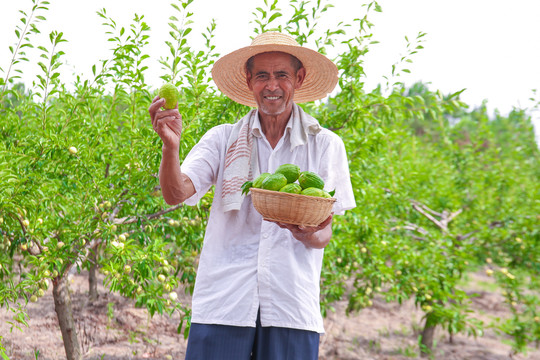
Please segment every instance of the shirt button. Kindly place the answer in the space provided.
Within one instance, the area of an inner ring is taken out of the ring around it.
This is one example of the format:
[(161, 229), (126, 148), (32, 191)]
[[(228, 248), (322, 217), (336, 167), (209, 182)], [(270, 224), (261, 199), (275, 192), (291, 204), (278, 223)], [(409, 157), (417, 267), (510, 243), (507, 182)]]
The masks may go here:
[(266, 239), (270, 236), (266, 233), (264, 233), (263, 236), (264, 239)]

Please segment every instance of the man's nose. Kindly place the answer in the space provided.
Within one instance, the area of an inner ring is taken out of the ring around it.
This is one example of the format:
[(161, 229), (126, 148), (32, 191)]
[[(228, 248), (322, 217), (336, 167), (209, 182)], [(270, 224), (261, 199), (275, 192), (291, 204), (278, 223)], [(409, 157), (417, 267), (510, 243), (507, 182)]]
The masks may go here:
[(277, 78), (273, 76), (270, 76), (266, 84), (266, 88), (271, 91), (275, 90), (279, 88), (279, 84)]

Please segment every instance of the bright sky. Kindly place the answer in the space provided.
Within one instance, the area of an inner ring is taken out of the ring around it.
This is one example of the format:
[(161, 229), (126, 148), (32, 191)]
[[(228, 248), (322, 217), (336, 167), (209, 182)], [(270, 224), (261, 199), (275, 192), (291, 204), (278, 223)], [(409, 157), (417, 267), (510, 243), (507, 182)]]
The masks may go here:
[[(407, 85), (419, 80), (430, 83), (430, 89), (448, 93), (467, 88), (460, 98), (470, 105), (477, 106), (486, 100), (491, 113), (496, 108), (505, 115), (514, 107), (531, 108), (533, 104), (529, 99), (533, 94), (532, 89), (539, 89), (536, 99), (540, 102), (540, 0), (381, 0), (382, 13), (374, 13), (371, 18), (373, 25), (373, 38), (381, 43), (372, 46), (364, 61), (367, 78), (366, 84), (368, 89), (386, 81), (382, 77), (390, 75), (391, 67), (405, 52), (405, 35), (412, 41), (420, 31), (427, 33), (422, 50), (412, 58), (411, 73), (401, 78)], [(152, 29), (148, 51), (152, 58), (147, 80), (156, 87), (162, 72), (157, 60), (167, 52), (164, 41), (168, 39), (168, 18), (172, 13), (170, 3), (178, 0), (50, 0), (50, 10), (44, 14), (48, 21), (39, 25), (42, 35), (34, 39), (36, 45), (48, 46), (48, 33), (53, 30), (61, 31), (69, 42), (61, 47), (66, 53), (64, 60), (69, 64), (64, 73), (68, 75), (72, 72), (90, 74), (91, 66), (110, 56), (102, 19), (95, 12), (106, 7), (108, 15), (120, 26), (129, 27), (135, 13), (145, 16), (145, 20)], [(194, 14), (194, 39), (202, 39), (199, 34), (206, 28), (213, 17), (217, 23), (216, 43), (218, 53), (224, 54), (249, 44), (254, 25), (250, 23), (255, 6), (264, 6), (263, 0), (196, 0), (189, 8)], [(30, 11), (32, 0), (0, 0), (0, 66), (6, 71), (11, 58), (8, 47), (16, 42), (14, 30), (20, 19), (19, 9)], [(353, 18), (363, 16), (362, 0), (329, 0), (335, 5), (321, 25), (334, 28), (338, 21), (350, 22)], [(27, 51), (33, 63), (24, 64), (25, 81), (32, 83), (37, 72), (38, 51)], [(537, 125), (537, 136), (540, 137), (540, 110), (531, 113)], [(288, 9), (287, 2), (280, 0), (281, 9)]]

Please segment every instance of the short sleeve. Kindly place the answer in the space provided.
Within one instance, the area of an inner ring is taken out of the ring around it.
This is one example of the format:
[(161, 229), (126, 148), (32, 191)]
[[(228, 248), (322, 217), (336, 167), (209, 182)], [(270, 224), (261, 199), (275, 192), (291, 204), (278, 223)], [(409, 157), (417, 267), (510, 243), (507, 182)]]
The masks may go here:
[(352, 187), (346, 151), (343, 141), (339, 136), (332, 132), (325, 129), (322, 135), (327, 142), (325, 151), (322, 154), (319, 173), (325, 181), (325, 191), (331, 191), (335, 190), (334, 196), (337, 200), (333, 209), (335, 215), (343, 215), (345, 211), (354, 208), (356, 204)]
[(181, 171), (190, 178), (195, 188), (196, 193), (191, 197), (185, 200), (185, 204), (192, 206), (196, 205), (200, 199), (204, 196), (211, 186), (215, 184), (219, 170), (223, 153), (223, 149), (226, 145), (224, 133), (226, 129), (226, 125), (220, 125), (209, 130), (190, 151), (184, 160), (181, 165)]

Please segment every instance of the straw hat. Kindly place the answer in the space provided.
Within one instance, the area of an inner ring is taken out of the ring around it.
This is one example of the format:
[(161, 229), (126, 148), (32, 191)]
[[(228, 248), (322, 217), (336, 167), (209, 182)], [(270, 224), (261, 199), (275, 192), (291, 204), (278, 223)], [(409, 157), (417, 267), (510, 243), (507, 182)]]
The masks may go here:
[(249, 89), (246, 82), (246, 63), (249, 58), (260, 53), (277, 51), (291, 54), (301, 61), (306, 70), (306, 77), (301, 87), (295, 91), (294, 102), (299, 103), (308, 102), (324, 98), (335, 88), (338, 80), (338, 71), (336, 65), (325, 56), (313, 50), (300, 46), (291, 36), (277, 32), (265, 32), (254, 38), (251, 45), (237, 50), (222, 57), (215, 63), (212, 69), (212, 76), (215, 83), (222, 92), (231, 99), (241, 104), (253, 107), (257, 107), (253, 94)]

